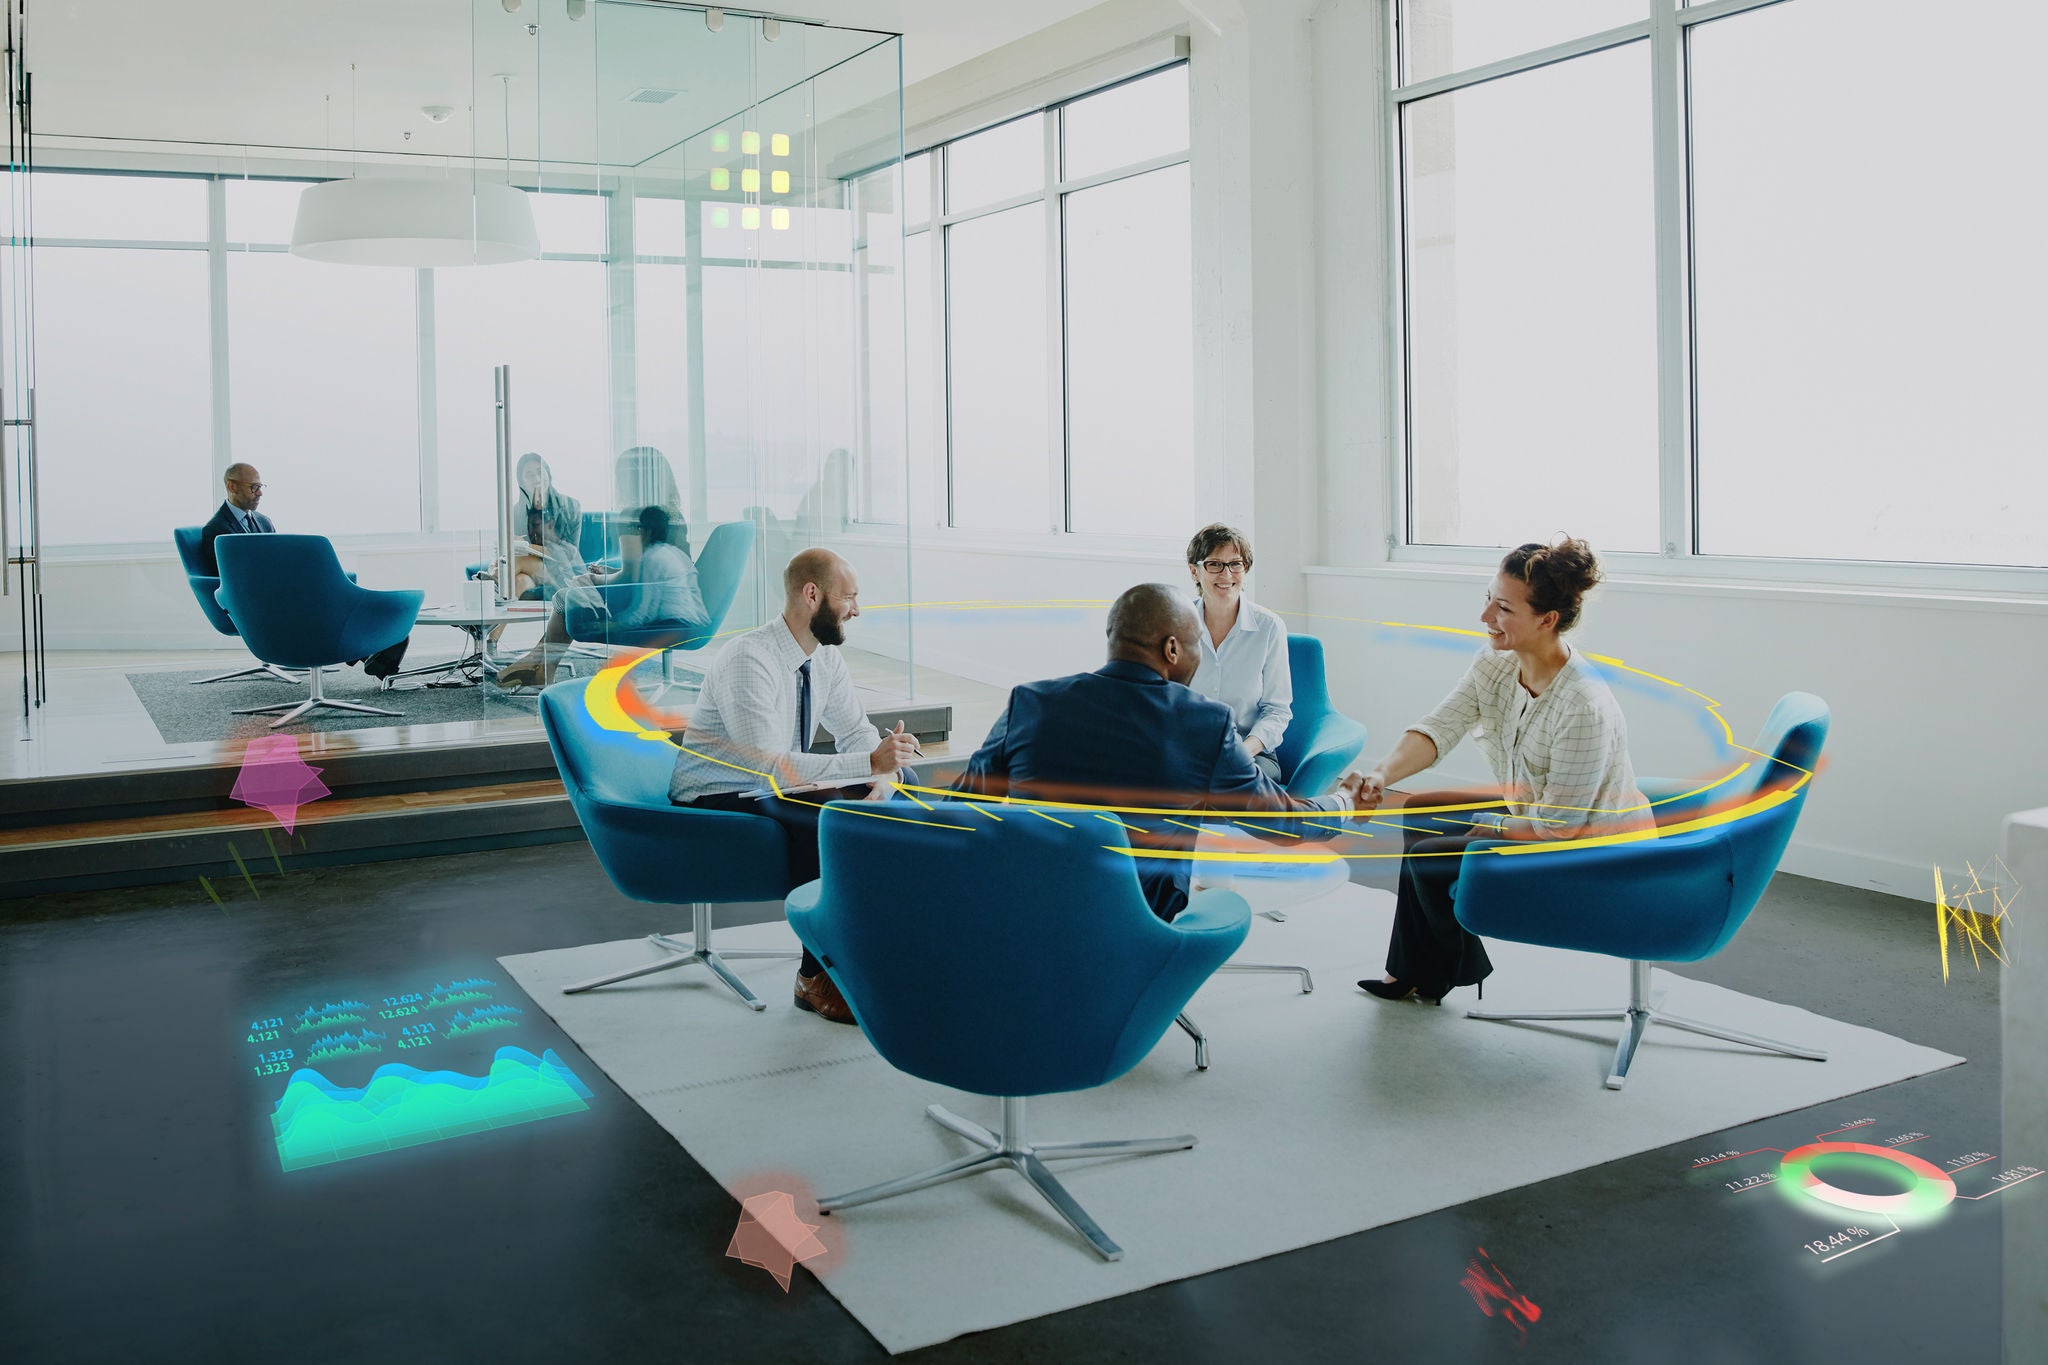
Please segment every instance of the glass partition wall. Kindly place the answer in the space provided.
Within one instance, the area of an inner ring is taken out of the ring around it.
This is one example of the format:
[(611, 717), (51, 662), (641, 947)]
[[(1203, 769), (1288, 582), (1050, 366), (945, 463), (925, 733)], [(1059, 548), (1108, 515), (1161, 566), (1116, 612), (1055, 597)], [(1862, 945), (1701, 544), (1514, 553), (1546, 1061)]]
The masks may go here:
[[(577, 501), (589, 560), (633, 558), (641, 508), (661, 505), (699, 563), (708, 597), (730, 582), (729, 546), (749, 542), (723, 632), (749, 628), (780, 611), (782, 566), (800, 549), (823, 545), (847, 556), (859, 573), (863, 619), (849, 631), (847, 651), (860, 683), (885, 697), (911, 695), (900, 176), (901, 106), (899, 40), (889, 35), (622, 0), (587, 5), (574, 21), (553, 4), (507, 13), (500, 0), (474, 0), (473, 15), (474, 180), (529, 190), (543, 253), (538, 261), (435, 272), (433, 399), (438, 522), (493, 562), (500, 537), (525, 538), (536, 453), (545, 463), (555, 492)], [(603, 617), (579, 616), (574, 633), (597, 644), (635, 639)], [(496, 419), (502, 382), (509, 447), (500, 451)]]

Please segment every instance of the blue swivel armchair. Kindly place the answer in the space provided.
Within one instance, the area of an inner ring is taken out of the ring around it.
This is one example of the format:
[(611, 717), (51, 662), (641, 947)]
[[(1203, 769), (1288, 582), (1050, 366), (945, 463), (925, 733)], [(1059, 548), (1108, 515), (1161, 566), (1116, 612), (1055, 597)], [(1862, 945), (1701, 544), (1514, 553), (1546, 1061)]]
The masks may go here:
[(1197, 1142), (1191, 1134), (1150, 1140), (1034, 1143), (1025, 1130), (1027, 1098), (1104, 1086), (1132, 1068), (1154, 1047), (1189, 998), (1246, 938), (1249, 907), (1230, 891), (1202, 892), (1170, 926), (1150, 912), (1130, 860), (1106, 845), (1127, 847), (1122, 830), (1091, 821), (1070, 828), (1008, 806), (1001, 824), (898, 803), (864, 810), (901, 815), (901, 820), (865, 819), (859, 807), (829, 806), (820, 824), (822, 878), (789, 893), (788, 920), (838, 984), (875, 1049), (896, 1068), (931, 1083), (1002, 1099), (1000, 1133), (933, 1104), (929, 1118), (972, 1145), (972, 1152), (939, 1168), (819, 1200), (820, 1212), (831, 1213), (1000, 1166), (1016, 1170), (1105, 1260), (1121, 1259), (1121, 1250), (1051, 1174), (1047, 1161), (1185, 1150)]
[[(659, 625), (643, 628), (612, 628), (609, 613), (573, 605), (564, 615), (570, 637), (577, 642), (661, 650), (663, 689), (676, 685), (674, 653), (699, 651), (718, 637), (745, 573), (754, 544), (756, 527), (750, 522), (734, 522), (715, 525), (695, 558), (699, 576), (699, 588), (710, 619), (702, 626)], [(638, 583), (614, 583), (598, 588), (608, 608), (624, 607), (642, 590)]]
[[(1528, 1012), (1468, 1011), (1468, 1017), (1496, 1021), (1621, 1021), (1625, 1026), (1606, 1085), (1620, 1090), (1649, 1024), (1655, 1023), (1804, 1060), (1825, 1061), (1827, 1053), (1665, 1013), (1651, 1005), (1649, 989), (1651, 961), (1695, 961), (1714, 955), (1730, 942), (1766, 890), (1795, 826), (1831, 723), (1829, 707), (1816, 695), (1794, 692), (1779, 700), (1757, 741), (1751, 766), (1733, 782), (1697, 796), (1656, 806), (1662, 833), (1653, 840), (1584, 849), (1466, 858), (1454, 889), (1456, 918), (1473, 934), (1627, 958), (1631, 998), (1623, 1009)], [(1703, 829), (1683, 828), (1702, 817), (1755, 803), (1760, 809)], [(1685, 784), (1644, 782), (1646, 795), (1683, 792)], [(1516, 845), (1491, 842), (1473, 847), (1500, 848)]]
[(1315, 636), (1291, 633), (1288, 638), (1289, 665), (1293, 692), (1292, 717), (1274, 756), (1289, 794), (1299, 797), (1313, 796), (1328, 791), (1363, 751), (1367, 738), (1367, 727), (1335, 710), (1329, 698), (1322, 642)]
[(665, 956), (626, 970), (566, 987), (566, 995), (685, 966), (702, 964), (756, 1012), (766, 1008), (722, 959), (798, 958), (796, 950), (734, 950), (722, 955), (712, 947), (712, 903), (779, 900), (789, 892), (786, 837), (781, 827), (767, 817), (673, 806), (666, 793), (674, 765), (674, 749), (630, 734), (606, 730), (592, 718), (582, 697), (587, 681), (558, 682), (540, 693), (540, 717), (571, 803), (601, 866), (618, 891), (634, 899), (663, 905), (690, 904), (693, 926), (689, 942), (656, 932), (648, 938)]
[[(221, 634), (240, 637), (233, 621), (217, 602), (215, 597), (220, 585), (219, 577), (206, 573), (199, 557), (203, 527), (176, 527), (173, 532), (174, 544), (188, 579), (188, 583), (209, 623)], [(293, 684), (303, 681), (299, 674), (259, 661), (255, 666), (195, 680), (193, 685), (248, 678), (264, 677)]]
[(312, 535), (223, 535), (214, 542), (222, 583), (215, 596), (253, 652), (263, 662), (309, 671), (310, 694), (304, 701), (237, 710), (236, 714), (286, 713), (270, 725), (274, 729), (321, 708), (397, 717), (401, 712), (325, 697), (322, 668), (363, 659), (409, 636), (424, 597), (420, 590), (379, 591), (359, 587), (342, 569), (329, 539)]

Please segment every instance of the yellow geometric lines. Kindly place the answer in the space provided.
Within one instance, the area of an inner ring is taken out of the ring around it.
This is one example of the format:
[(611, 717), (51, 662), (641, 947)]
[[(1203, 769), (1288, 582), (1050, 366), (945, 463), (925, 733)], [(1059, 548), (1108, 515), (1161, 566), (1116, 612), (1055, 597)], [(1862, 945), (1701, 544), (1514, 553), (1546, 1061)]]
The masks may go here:
[(1339, 834), (1345, 834), (1363, 838), (1372, 838), (1377, 836), (1369, 832), (1357, 830), (1346, 829), (1310, 821), (1305, 822), (1308, 827), (1326, 830)]
[(1108, 814), (1097, 813), (1095, 818), (1117, 825), (1134, 832), (1143, 833), (1150, 833), (1140, 827), (1131, 825)]
[[(1965, 863), (1969, 884), (1945, 887), (1941, 866), (1934, 864), (1936, 915), (1943, 981), (1949, 978), (1948, 928), (1951, 921), (1957, 926), (1962, 944), (1970, 950), (1974, 966), (1981, 970), (1980, 949), (2004, 966), (2011, 961), (2003, 933), (2006, 914), (2020, 891), (2001, 859), (1994, 858), (1996, 869), (1992, 883), (1986, 887), (1973, 865)], [(1979, 910), (1975, 903), (1979, 895), (1990, 896), (1992, 904), (1990, 910)]]
[(1238, 827), (1253, 833), (1263, 835), (1271, 833), (1299, 839), (1299, 834), (1283, 829), (1276, 828), (1268, 830), (1239, 821), (1231, 821)]
[(1077, 827), (1034, 808), (1028, 808), (1033, 814), (1069, 829), (1073, 829)]
[(1172, 824), (1182, 828), (1190, 830), (1201, 835), (1204, 831), (1201, 826), (1186, 823), (1186, 822), (1169, 818), (1164, 818), (1163, 823)]

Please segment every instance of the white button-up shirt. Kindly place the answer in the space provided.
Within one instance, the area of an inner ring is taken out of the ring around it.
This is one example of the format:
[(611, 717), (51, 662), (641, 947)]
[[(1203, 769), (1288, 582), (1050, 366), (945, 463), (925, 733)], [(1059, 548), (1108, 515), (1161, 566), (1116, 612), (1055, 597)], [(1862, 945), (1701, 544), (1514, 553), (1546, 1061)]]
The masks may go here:
[(801, 753), (811, 737), (798, 737), (799, 670), (807, 657), (780, 616), (731, 640), (709, 664), (697, 706), (691, 712), (668, 790), (672, 801), (687, 802), (715, 793), (768, 788), (770, 775), (783, 787), (856, 778), (870, 773), (870, 756), (881, 738), (860, 704), (847, 667), (838, 648), (821, 644), (810, 656), (812, 717), (834, 738), (837, 754)]
[[(1231, 709), (1239, 736), (1258, 738), (1268, 753), (1278, 749), (1292, 715), (1292, 690), (1285, 624), (1278, 615), (1240, 595), (1237, 619), (1219, 646), (1213, 643), (1205, 621), (1199, 633), (1200, 664), (1189, 686), (1195, 691), (1223, 703)], [(1195, 604), (1198, 617), (1203, 615), (1199, 597)]]
[(1450, 694), (1426, 717), (1408, 728), (1430, 738), (1441, 760), (1474, 731), (1512, 811), (1537, 838), (1552, 839), (1653, 828), (1655, 821), (1637, 784), (1628, 750), (1625, 718), (1606, 683), (1583, 667), (1575, 650), (1541, 696), (1530, 699), (1519, 681), (1519, 659), (1513, 652), (1487, 650), (1476, 659)]

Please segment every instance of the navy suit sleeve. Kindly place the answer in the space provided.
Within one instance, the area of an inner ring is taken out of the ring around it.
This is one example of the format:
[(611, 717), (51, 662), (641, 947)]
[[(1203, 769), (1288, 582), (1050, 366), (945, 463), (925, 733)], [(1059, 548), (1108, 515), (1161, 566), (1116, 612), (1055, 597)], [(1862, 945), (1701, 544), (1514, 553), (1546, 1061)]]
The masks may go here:
[(226, 518), (218, 509), (202, 529), (198, 550), (198, 558), (205, 575), (215, 577), (219, 574), (216, 551), (214, 542), (227, 528)]
[[(1325, 812), (1325, 806), (1320, 801), (1295, 798), (1274, 783), (1253, 764), (1226, 712), (1215, 743), (1208, 806), (1212, 810), (1236, 812)], [(1273, 842), (1281, 842), (1296, 833), (1290, 821), (1256, 821), (1243, 827)]]
[(951, 789), (960, 792), (992, 796), (1007, 795), (1010, 773), (1009, 739), (1012, 715), (1016, 707), (1018, 693), (1014, 688), (1004, 710), (996, 720), (981, 745), (970, 758), (965, 769), (951, 784)]

